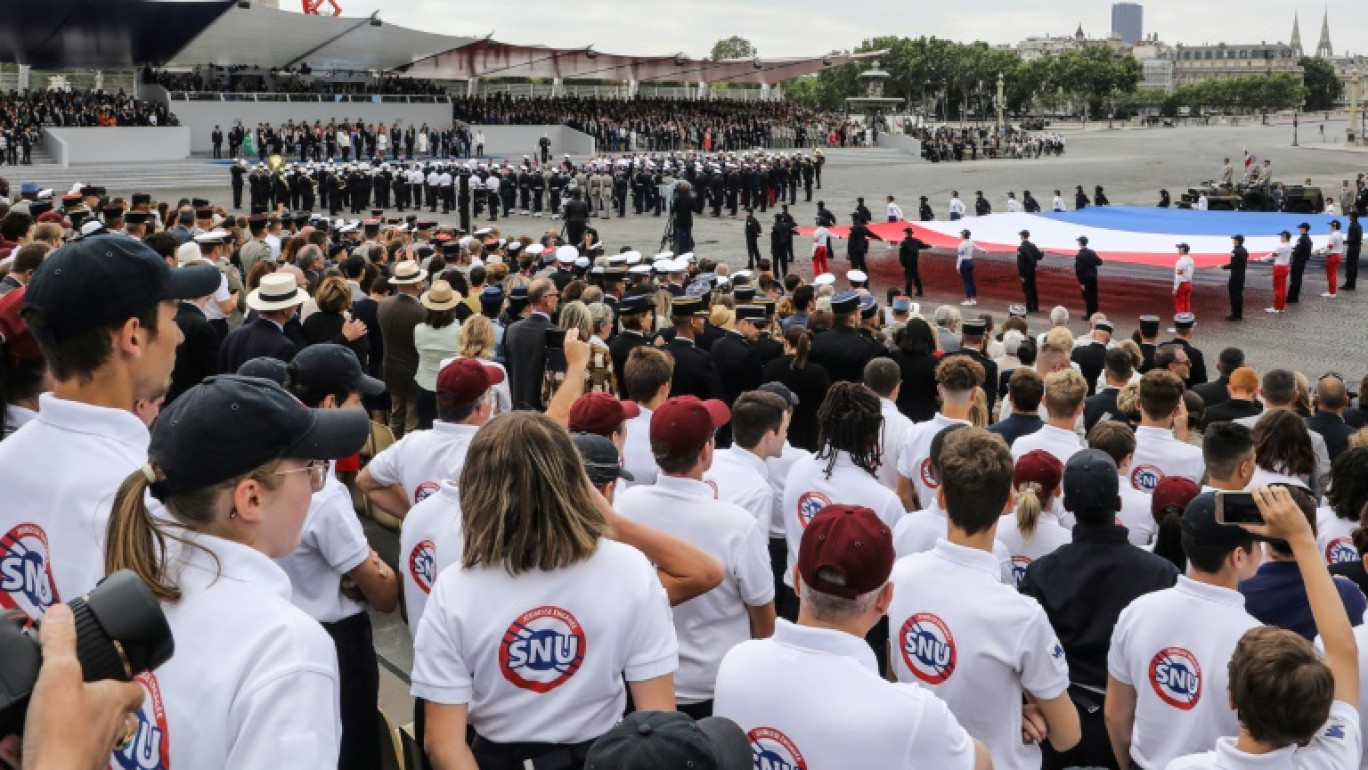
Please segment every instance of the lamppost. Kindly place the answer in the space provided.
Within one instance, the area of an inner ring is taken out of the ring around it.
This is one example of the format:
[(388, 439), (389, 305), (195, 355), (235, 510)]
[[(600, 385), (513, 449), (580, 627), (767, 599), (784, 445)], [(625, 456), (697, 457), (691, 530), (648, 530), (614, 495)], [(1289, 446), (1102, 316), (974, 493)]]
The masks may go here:
[(997, 90), (995, 103), (997, 128), (998, 134), (1001, 135), (1004, 128), (1004, 111), (1005, 107), (1004, 86), (1004, 81), (1003, 74), (999, 71), (997, 79)]
[(1294, 118), (1293, 123), (1294, 131), (1292, 143), (1293, 148), (1299, 146), (1298, 136), (1299, 132), (1299, 114), (1294, 109)]

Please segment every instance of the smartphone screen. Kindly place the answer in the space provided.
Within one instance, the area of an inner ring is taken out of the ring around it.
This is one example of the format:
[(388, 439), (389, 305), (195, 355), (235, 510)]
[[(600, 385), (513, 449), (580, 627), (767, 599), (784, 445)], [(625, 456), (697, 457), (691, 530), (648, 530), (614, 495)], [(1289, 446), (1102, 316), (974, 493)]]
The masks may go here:
[(566, 329), (553, 328), (546, 331), (546, 347), (550, 349), (562, 349), (564, 346), (564, 341), (566, 334)]
[(1245, 492), (1217, 491), (1215, 495), (1215, 511), (1216, 521), (1220, 524), (1228, 525), (1251, 524), (1264, 524), (1264, 519), (1251, 493)]

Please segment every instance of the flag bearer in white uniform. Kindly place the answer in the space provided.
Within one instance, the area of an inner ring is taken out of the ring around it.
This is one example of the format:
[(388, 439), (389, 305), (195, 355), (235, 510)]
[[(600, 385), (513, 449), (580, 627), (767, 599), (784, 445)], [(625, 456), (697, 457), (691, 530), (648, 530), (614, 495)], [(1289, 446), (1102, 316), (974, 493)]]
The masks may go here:
[(624, 466), (634, 477), (622, 486), (627, 487), (637, 484), (653, 484), (659, 472), (651, 450), (649, 433), (653, 412), (668, 400), (673, 374), (674, 362), (671, 355), (652, 346), (642, 345), (632, 350), (625, 365), (623, 379), (627, 398), (637, 404), (640, 413), (627, 421), (627, 434), (622, 450)]
[(790, 417), (788, 402), (778, 395), (757, 390), (742, 394), (733, 405), (731, 411), (732, 447), (715, 452), (713, 462), (704, 476), (704, 482), (714, 487), (716, 499), (742, 507), (753, 515), (757, 525), (767, 540), (774, 512), (775, 496), (769, 481), (767, 461), (781, 456), (787, 441), (787, 430)]
[(213, 266), (173, 268), (141, 241), (117, 235), (91, 236), (56, 249), (39, 265), (26, 289), (23, 314), (30, 332), (42, 348), (53, 381), (52, 391), (39, 396), (39, 415), (0, 444), (0, 536), (0, 563), (25, 562), (24, 579), (0, 585), (0, 606), (38, 618), (48, 606), (89, 592), (105, 574), (103, 558), (110, 501), (123, 480), (146, 459), (149, 436), (147, 426), (132, 412), (137, 401), (158, 401), (166, 392), (181, 334), (174, 320), (179, 300), (211, 295), (221, 279)]
[(1204, 469), (1201, 448), (1179, 440), (1174, 436), (1173, 427), (1177, 420), (1186, 418), (1186, 411), (1181, 409), (1182, 399), (1185, 388), (1182, 381), (1173, 373), (1163, 370), (1151, 370), (1141, 378), (1137, 403), (1141, 413), (1141, 422), (1136, 431), (1136, 447), (1130, 473), (1131, 487), (1151, 494), (1158, 482), (1167, 476), (1178, 475), (1200, 484)]
[(899, 477), (897, 492), (907, 511), (931, 508), (935, 503), (938, 484), (931, 472), (930, 445), (932, 440), (943, 428), (956, 424), (968, 425), (974, 391), (984, 379), (984, 369), (979, 363), (965, 356), (953, 356), (942, 360), (936, 369), (937, 388), (941, 401), (941, 408), (931, 420), (916, 424), (908, 433), (899, 461), (898, 469)]
[(1084, 401), (1087, 396), (1087, 384), (1082, 374), (1071, 367), (1048, 374), (1045, 379), (1045, 390), (1043, 400), (1047, 413), (1046, 424), (1033, 433), (1018, 438), (1012, 445), (1010, 450), (1014, 461), (1035, 450), (1044, 450), (1056, 458), (1062, 468), (1074, 454), (1085, 448), (1075, 428), (1084, 408)]
[[(176, 655), (153, 674), (138, 677), (147, 692), (137, 738), (113, 760), (116, 766), (170, 768), (337, 767), (340, 743), (338, 662), (334, 643), (316, 621), (292, 603), (290, 578), (275, 561), (297, 549), (313, 495), (324, 489), (329, 461), (357, 453), (369, 435), (369, 423), (362, 409), (311, 410), (274, 382), (231, 375), (210, 377), (181, 396), (155, 422), (146, 461), (126, 479), (113, 499), (105, 568), (134, 570), (161, 600), (177, 646)], [(165, 506), (165, 514), (153, 515), (144, 502), (149, 494)], [(219, 449), (211, 462), (203, 455), (206, 445)]]
[(722, 561), (726, 575), (719, 587), (674, 609), (673, 618), (679, 645), (680, 666), (674, 682), (679, 709), (699, 719), (711, 716), (717, 667), (728, 650), (747, 639), (768, 637), (773, 631), (775, 613), (766, 539), (752, 513), (738, 506), (717, 500), (713, 488), (701, 480), (714, 458), (713, 433), (728, 422), (730, 415), (725, 404), (717, 400), (701, 401), (689, 395), (670, 399), (653, 415), (650, 441), (661, 473), (654, 485), (631, 487), (616, 498), (615, 510), (624, 517), (677, 536), (701, 548)]
[(915, 424), (898, 409), (897, 402), (902, 382), (900, 368), (892, 359), (881, 357), (871, 360), (865, 367), (863, 379), (865, 385), (879, 397), (883, 421), (879, 444), (880, 463), (877, 475), (879, 482), (896, 493), (898, 484), (898, 468), (901, 455), (905, 448), (908, 434)]
[[(334, 641), (338, 660), (342, 718), (341, 768), (368, 770), (379, 765), (381, 733), (375, 715), (378, 705), (379, 674), (367, 605), (382, 613), (392, 612), (398, 606), (400, 585), (396, 575), (371, 548), (353, 506), (352, 497), (330, 468), (324, 488), (314, 495), (302, 529), (299, 548), (276, 562), (291, 579), (291, 602), (320, 623)], [(376, 395), (384, 392), (384, 383), (364, 374), (355, 353), (343, 345), (319, 344), (302, 349), (288, 366), (289, 391), (310, 409), (361, 410), (361, 394)]]
[(1176, 759), (1167, 766), (1174, 770), (1255, 770), (1259, 768), (1355, 768), (1363, 765), (1362, 733), (1359, 713), (1361, 652), (1340, 596), (1321, 558), (1312, 529), (1286, 488), (1261, 488), (1253, 491), (1267, 526), (1258, 528), (1262, 534), (1285, 540), (1294, 552), (1318, 630), (1323, 657), (1304, 639), (1288, 630), (1260, 626), (1245, 633), (1235, 648), (1229, 666), (1229, 698), (1239, 716), (1239, 734), (1222, 736), (1215, 743), (1215, 750)]
[(732, 649), (719, 669), (715, 714), (735, 721), (748, 735), (757, 768), (936, 768), (940, 770), (983, 770), (992, 764), (984, 745), (970, 737), (943, 702), (921, 687), (890, 683), (879, 675), (874, 655), (861, 639), (885, 616), (894, 594), (888, 578), (894, 561), (890, 530), (874, 511), (864, 507), (834, 503), (815, 515), (804, 533), (796, 568), (802, 604), (796, 624), (780, 620), (772, 639), (746, 642)]
[(1007, 547), (1012, 561), (1013, 585), (1019, 586), (1027, 568), (1032, 562), (1051, 553), (1072, 540), (1070, 530), (1061, 525), (1056, 512), (1062, 491), (1061, 483), (1065, 467), (1057, 458), (1044, 450), (1038, 448), (1016, 460), (1011, 484), (1015, 494), (1014, 510), (1001, 517), (996, 534), (997, 539)]
[(1262, 551), (1253, 534), (1240, 528), (1216, 523), (1214, 493), (1205, 493), (1193, 499), (1182, 518), (1182, 544), (1188, 563), (1187, 576), (1180, 576), (1176, 587), (1141, 596), (1122, 612), (1114, 628), (1109, 652), (1105, 718), (1114, 753), (1122, 767), (1132, 763), (1148, 770), (1165, 768), (1174, 758), (1213, 746), (1219, 737), (1234, 734), (1238, 728), (1236, 714), (1225, 694), (1229, 684), (1227, 665), (1238, 641), (1247, 630), (1261, 624), (1244, 609), (1244, 598), (1237, 589), (1238, 583), (1255, 575)]
[[(549, 418), (529, 411), (505, 413), (478, 431), (460, 479), (463, 542), (459, 565), (441, 571), (423, 614), (415, 647), (411, 692), (427, 701), (425, 748), (437, 768), (579, 767), (593, 742), (621, 718), (629, 686), (637, 710), (674, 710), (673, 673), (678, 664), (678, 649), (664, 588), (646, 557), (636, 549), (604, 538), (608, 523), (586, 480), (583, 464), (566, 430)], [(476, 731), (473, 745), (466, 744), (467, 723)]]
[(1040, 747), (1022, 742), (1023, 694), (1029, 695), (1045, 720), (1051, 745), (1057, 752), (1070, 750), (1080, 739), (1079, 715), (1067, 691), (1069, 680), (1064, 651), (1040, 604), (1000, 581), (1000, 566), (991, 552), (1000, 515), (1011, 509), (1013, 464), (1004, 440), (986, 431), (972, 428), (954, 431), (946, 440), (939, 462), (941, 486), (937, 495), (949, 516), (948, 538), (939, 539), (933, 550), (899, 559), (889, 579), (895, 589), (888, 611), (894, 651), (891, 657), (899, 681), (922, 685), (939, 697), (967, 730), (985, 743), (997, 768), (1040, 768)]
[(502, 367), (483, 364), (476, 358), (459, 358), (447, 364), (438, 374), (436, 396), (439, 405), (437, 417), (431, 430), (408, 433), (392, 446), (376, 455), (357, 477), (357, 484), (377, 506), (401, 520), (411, 507), (436, 491), (441, 481), (458, 478), (465, 461), (468, 447), (475, 434), (491, 417), (495, 399), (489, 389), (505, 380)]

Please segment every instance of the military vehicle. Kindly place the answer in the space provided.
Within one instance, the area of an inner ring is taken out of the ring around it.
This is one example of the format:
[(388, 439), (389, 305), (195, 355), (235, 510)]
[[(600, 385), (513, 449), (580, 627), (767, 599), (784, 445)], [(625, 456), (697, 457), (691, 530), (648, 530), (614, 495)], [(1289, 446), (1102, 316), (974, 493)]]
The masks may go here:
[[(1252, 186), (1241, 184), (1234, 187), (1218, 185), (1213, 181), (1206, 181), (1197, 187), (1191, 188), (1182, 194), (1177, 208), (1194, 209), (1201, 194), (1207, 195), (1207, 210), (1274, 211), (1271, 190), (1261, 185)], [(1283, 185), (1285, 195), (1282, 210), (1291, 213), (1321, 213), (1324, 209), (1324, 197), (1320, 188), (1301, 185)]]

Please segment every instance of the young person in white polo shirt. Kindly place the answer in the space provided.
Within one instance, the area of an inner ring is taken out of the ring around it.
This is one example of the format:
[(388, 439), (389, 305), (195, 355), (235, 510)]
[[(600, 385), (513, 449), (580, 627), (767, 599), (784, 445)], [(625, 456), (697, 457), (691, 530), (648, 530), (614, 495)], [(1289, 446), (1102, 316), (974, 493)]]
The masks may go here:
[(1368, 447), (1356, 447), (1343, 452), (1332, 464), (1328, 489), (1325, 496), (1325, 505), (1317, 509), (1317, 542), (1327, 563), (1332, 564), (1359, 561), (1353, 534), (1364, 511), (1368, 509)]
[(713, 488), (717, 499), (744, 508), (754, 516), (757, 525), (767, 539), (774, 514), (775, 496), (769, 481), (767, 460), (781, 456), (786, 443), (790, 410), (787, 402), (778, 395), (757, 390), (742, 394), (731, 407), (732, 446), (715, 452), (712, 463), (702, 479)]
[(47, 360), (53, 390), (39, 396), (38, 416), (0, 444), (0, 489), (4, 489), (4, 504), (0, 506), (0, 563), (23, 562), (23, 579), (0, 586), (0, 603), (36, 619), (51, 605), (89, 592), (105, 574), (103, 559), (110, 500), (127, 475), (146, 459), (149, 432), (134, 412), (137, 401), (156, 401), (165, 394), (182, 334), (174, 321), (178, 300), (206, 296), (219, 285), (219, 271), (208, 266), (173, 269), (143, 242), (119, 235), (89, 236), (52, 252), (37, 269), (25, 290), (23, 318)]
[(1128, 541), (1132, 544), (1141, 547), (1151, 546), (1157, 527), (1151, 512), (1152, 502), (1150, 494), (1132, 487), (1129, 478), (1129, 470), (1133, 461), (1136, 441), (1134, 431), (1125, 423), (1113, 420), (1101, 420), (1090, 431), (1087, 438), (1088, 447), (1099, 450), (1109, 455), (1116, 465), (1121, 484), (1118, 491), (1120, 506), (1116, 517), (1119, 523), (1126, 528)]
[(1253, 576), (1259, 566), (1261, 549), (1254, 536), (1243, 529), (1216, 523), (1214, 493), (1205, 493), (1193, 499), (1181, 519), (1182, 544), (1189, 566), (1175, 587), (1141, 596), (1121, 613), (1113, 631), (1109, 652), (1105, 718), (1115, 757), (1122, 768), (1132, 763), (1147, 770), (1162, 769), (1177, 757), (1206, 748), (1237, 729), (1236, 713), (1224, 695), (1228, 684), (1227, 664), (1244, 631), (1262, 625), (1244, 609), (1244, 597), (1236, 590), (1239, 582)]
[(1252, 429), (1237, 422), (1222, 421), (1208, 425), (1203, 434), (1203, 459), (1206, 472), (1206, 480), (1200, 491), (1205, 492), (1220, 490), (1229, 491), (1242, 491), (1248, 488), (1257, 469), (1255, 446)]
[(975, 390), (984, 379), (984, 368), (975, 361), (965, 356), (954, 356), (942, 360), (936, 369), (937, 390), (941, 400), (941, 408), (931, 420), (915, 424), (907, 434), (897, 468), (899, 475), (897, 493), (907, 511), (927, 509), (935, 504), (938, 485), (931, 471), (930, 447), (932, 439), (943, 429), (954, 424), (968, 425)]
[(949, 514), (948, 538), (940, 539), (931, 551), (899, 559), (889, 579), (895, 589), (888, 611), (894, 645), (893, 665), (899, 681), (920, 684), (941, 698), (964, 727), (987, 745), (996, 768), (1039, 768), (1041, 761), (1040, 748), (1022, 741), (1022, 695), (1029, 695), (1046, 723), (1051, 747), (1065, 752), (1080, 740), (1079, 715), (1068, 694), (1069, 678), (1064, 652), (1040, 604), (999, 581), (999, 566), (991, 551), (1000, 515), (1011, 509), (1013, 464), (1004, 440), (981, 429), (959, 429), (947, 437), (938, 464), (940, 475), (939, 500)]
[[(773, 493), (773, 514), (767, 526), (762, 528), (768, 533), (771, 570), (774, 577), (776, 612), (779, 617), (790, 619), (796, 618), (798, 605), (796, 594), (784, 580), (788, 570), (788, 551), (784, 513), (782, 506), (788, 475), (794, 464), (803, 458), (811, 456), (809, 452), (793, 446), (786, 440), (779, 455), (766, 459), (767, 477)], [(794, 409), (800, 398), (780, 382), (770, 382), (760, 386), (759, 390), (777, 395), (783, 400), (791, 420)]]
[[(603, 537), (608, 524), (593, 496), (580, 457), (565, 430), (545, 416), (523, 410), (502, 415), (481, 430), (472, 443), (460, 482), (463, 543), (459, 567), (442, 570), (424, 611), (415, 645), (412, 692), (427, 701), (425, 747), (435, 767), (580, 766), (591, 744), (621, 718), (629, 686), (637, 710), (673, 710), (673, 676), (678, 652), (665, 592), (643, 553)], [(476, 731), (473, 744), (466, 744), (467, 723)]]
[(1187, 411), (1181, 406), (1185, 389), (1182, 380), (1171, 372), (1156, 369), (1148, 372), (1141, 378), (1137, 402), (1141, 415), (1141, 424), (1136, 430), (1136, 447), (1129, 477), (1132, 488), (1151, 494), (1159, 481), (1167, 476), (1175, 475), (1182, 476), (1200, 485), (1204, 469), (1200, 447), (1179, 440), (1174, 434), (1174, 426), (1185, 424)]
[(401, 520), (412, 506), (436, 491), (441, 481), (458, 478), (465, 461), (469, 445), (475, 434), (491, 417), (494, 402), (490, 388), (503, 380), (503, 370), (474, 358), (460, 358), (449, 363), (439, 372), (436, 385), (437, 419), (430, 430), (412, 432), (374, 457), (358, 476), (357, 484), (377, 506)]
[(1054, 511), (1058, 509), (1062, 490), (1061, 484), (1064, 466), (1055, 456), (1040, 448), (1030, 452), (1015, 461), (1011, 485), (1015, 492), (1014, 511), (1002, 515), (995, 536), (1008, 550), (1011, 556), (1013, 585), (1019, 585), (1028, 565), (1071, 541), (1070, 531), (1060, 524), (1059, 517)]
[(639, 415), (627, 421), (627, 433), (623, 448), (624, 466), (633, 476), (633, 480), (625, 483), (624, 487), (653, 484), (659, 473), (650, 445), (650, 426), (653, 413), (668, 399), (673, 375), (674, 359), (667, 353), (652, 346), (638, 346), (628, 356), (623, 376), (627, 398), (638, 405)]
[(1240, 637), (1229, 663), (1228, 699), (1240, 718), (1238, 734), (1219, 737), (1213, 751), (1181, 757), (1169, 763), (1170, 770), (1254, 770), (1258, 768), (1353, 768), (1363, 766), (1362, 731), (1358, 708), (1360, 704), (1361, 649), (1335, 585), (1323, 562), (1311, 526), (1286, 489), (1262, 487), (1252, 491), (1266, 524), (1250, 530), (1288, 543), (1298, 565), (1319, 633), (1323, 657), (1305, 640), (1288, 630), (1257, 626)]
[(1014, 461), (1037, 449), (1047, 451), (1057, 459), (1062, 467), (1072, 455), (1086, 447), (1075, 431), (1075, 427), (1083, 411), (1083, 403), (1087, 395), (1087, 384), (1083, 376), (1075, 369), (1068, 368), (1046, 375), (1043, 402), (1047, 412), (1046, 424), (1033, 433), (1018, 438), (1011, 446), (1010, 450)]
[(690, 396), (671, 398), (654, 413), (649, 436), (661, 474), (654, 485), (630, 487), (617, 497), (614, 509), (624, 517), (670, 533), (704, 549), (723, 562), (726, 576), (719, 587), (674, 609), (673, 617), (679, 644), (680, 663), (674, 685), (680, 709), (699, 719), (711, 715), (717, 666), (730, 647), (751, 638), (765, 638), (774, 631), (774, 592), (765, 535), (749, 511), (716, 499), (714, 490), (701, 479), (714, 458), (713, 433), (731, 417), (724, 403), (716, 400), (702, 401)]
[(863, 379), (865, 385), (879, 397), (883, 422), (880, 440), (880, 461), (877, 478), (881, 484), (896, 492), (898, 487), (900, 457), (906, 447), (907, 437), (915, 424), (898, 410), (897, 401), (902, 383), (900, 367), (891, 359), (882, 357), (871, 360), (865, 367)]
[[(175, 656), (154, 673), (138, 677), (147, 694), (137, 737), (113, 761), (118, 766), (195, 767), (336, 767), (339, 758), (339, 680), (336, 648), (319, 624), (291, 602), (291, 580), (275, 561), (297, 549), (313, 496), (324, 488), (330, 461), (358, 452), (369, 434), (369, 423), (362, 409), (310, 410), (273, 381), (225, 375), (208, 378), (179, 397), (154, 425), (146, 461), (129, 475), (113, 497), (104, 568), (134, 570), (160, 599), (178, 647)], [(153, 514), (145, 503), (149, 496), (165, 505), (165, 513)], [(205, 445), (219, 449), (213, 462), (204, 461)]]
[(836, 503), (820, 510), (805, 529), (795, 570), (802, 602), (796, 624), (780, 620), (772, 639), (744, 642), (728, 653), (718, 673), (715, 714), (735, 721), (748, 735), (758, 768), (936, 768), (940, 770), (984, 770), (993, 764), (983, 744), (971, 738), (942, 701), (922, 687), (890, 683), (878, 674), (876, 658), (862, 639), (887, 613), (894, 592), (888, 578), (895, 558), (888, 526), (869, 508)]
[[(301, 532), (299, 548), (276, 562), (291, 579), (291, 602), (320, 623), (332, 638), (337, 652), (341, 701), (342, 738), (339, 767), (365, 770), (378, 766), (381, 735), (375, 715), (378, 705), (379, 674), (367, 606), (381, 613), (393, 612), (399, 603), (399, 579), (370, 546), (353, 506), (351, 495), (330, 467), (324, 487), (314, 495)], [(288, 390), (307, 407), (321, 409), (361, 410), (361, 394), (377, 395), (385, 391), (383, 382), (365, 375), (353, 351), (343, 345), (319, 344), (302, 349), (287, 367)]]

